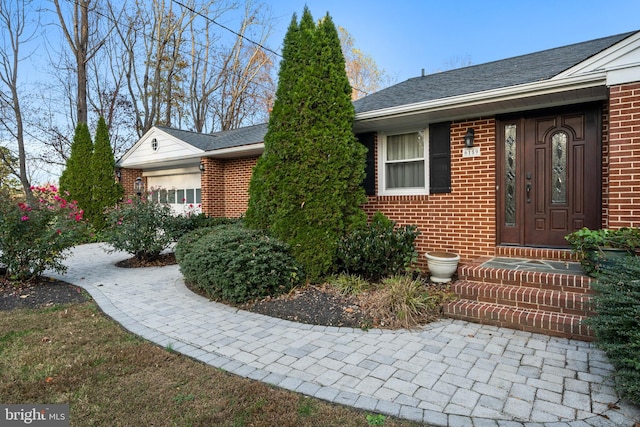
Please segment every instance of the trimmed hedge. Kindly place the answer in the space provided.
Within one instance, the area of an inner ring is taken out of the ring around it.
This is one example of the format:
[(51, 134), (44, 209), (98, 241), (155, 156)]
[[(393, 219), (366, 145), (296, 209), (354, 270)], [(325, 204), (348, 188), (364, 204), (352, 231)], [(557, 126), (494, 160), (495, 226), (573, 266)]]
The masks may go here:
[(203, 228), (211, 228), (220, 225), (241, 223), (242, 220), (238, 218), (214, 217), (210, 217), (203, 213), (192, 214), (175, 215), (166, 223), (165, 228), (166, 232), (170, 234), (175, 241), (176, 241), (188, 233)]
[(585, 321), (595, 332), (598, 346), (606, 352), (609, 359), (616, 369), (616, 386), (622, 398), (626, 399), (636, 404), (640, 404), (640, 257), (629, 257), (618, 263), (612, 268), (606, 269), (593, 286), (597, 293), (593, 298), (597, 315)]
[[(239, 304), (255, 299), (283, 294), (302, 282), (302, 270), (290, 254), (288, 245), (258, 230), (252, 230), (238, 226), (221, 226), (210, 229), (203, 229), (186, 235), (180, 242), (180, 255), (176, 254), (182, 273), (186, 281), (215, 300)], [(186, 245), (192, 246), (188, 250), (184, 249)]]

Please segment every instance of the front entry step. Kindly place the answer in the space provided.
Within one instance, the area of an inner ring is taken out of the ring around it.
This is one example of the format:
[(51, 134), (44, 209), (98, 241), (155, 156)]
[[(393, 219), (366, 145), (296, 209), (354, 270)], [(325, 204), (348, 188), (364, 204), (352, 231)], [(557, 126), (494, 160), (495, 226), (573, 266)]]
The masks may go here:
[[(583, 274), (578, 264), (563, 251), (531, 249), (531, 248), (502, 250), (498, 247), (496, 257), (479, 259), (475, 262), (458, 267), (458, 280), (450, 286), (459, 299), (444, 306), (444, 314), (452, 318), (560, 337), (590, 341), (594, 339), (593, 332), (584, 324), (584, 320), (593, 314), (591, 306), (591, 279)], [(538, 256), (534, 258), (523, 258), (524, 253)]]
[(444, 312), (447, 317), (468, 321), (547, 335), (586, 341), (594, 340), (593, 332), (584, 324), (585, 316), (558, 313), (540, 310), (526, 309), (500, 304), (495, 304), (462, 299), (445, 305)]
[(488, 303), (505, 305), (528, 310), (535, 310), (581, 316), (587, 316), (592, 314), (591, 307), (590, 295), (586, 293), (581, 293), (549, 289), (543, 289), (525, 286), (508, 286), (497, 284), (472, 282), (460, 280), (451, 285), (452, 291), (462, 299)]

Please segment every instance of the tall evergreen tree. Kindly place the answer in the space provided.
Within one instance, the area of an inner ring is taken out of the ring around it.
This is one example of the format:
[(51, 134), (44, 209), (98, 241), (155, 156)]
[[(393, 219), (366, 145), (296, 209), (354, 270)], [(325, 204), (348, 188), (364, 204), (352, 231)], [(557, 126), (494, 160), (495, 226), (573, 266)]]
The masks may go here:
[(68, 192), (70, 197), (78, 202), (79, 208), (85, 211), (90, 210), (92, 199), (91, 160), (93, 152), (93, 145), (87, 124), (81, 122), (76, 127), (74, 138), (72, 143), (70, 156), (60, 178), (60, 189), (65, 192)]
[(352, 131), (355, 114), (351, 99), (351, 93), (337, 31), (329, 14), (316, 25), (306, 6), (299, 25), (293, 16), (284, 41), (276, 98), (265, 138), (265, 150), (254, 171), (249, 188), (250, 197), (246, 220), (250, 226), (269, 229), (273, 234), (290, 244), (298, 261), (304, 265), (308, 277), (313, 281), (319, 280), (330, 271), (334, 262), (337, 242), (351, 228), (364, 223), (366, 217), (360, 206), (366, 199), (361, 185), (364, 175), (366, 149), (358, 143)]
[(105, 226), (105, 219), (104, 212), (105, 208), (114, 206), (123, 194), (123, 189), (120, 183), (114, 179), (115, 160), (111, 146), (107, 125), (103, 117), (100, 117), (98, 123), (96, 131), (94, 149), (90, 165), (92, 192), (92, 202), (86, 213), (89, 220), (93, 225), (96, 230), (102, 230)]

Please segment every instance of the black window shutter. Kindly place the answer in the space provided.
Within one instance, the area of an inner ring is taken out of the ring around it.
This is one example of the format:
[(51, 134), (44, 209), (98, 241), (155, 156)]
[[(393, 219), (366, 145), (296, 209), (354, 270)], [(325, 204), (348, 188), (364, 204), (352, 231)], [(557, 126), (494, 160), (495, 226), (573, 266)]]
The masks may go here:
[(443, 122), (429, 125), (429, 153), (430, 193), (449, 193), (452, 191), (451, 184), (451, 164), (450, 129), (450, 122)]
[(365, 171), (366, 175), (362, 184), (365, 190), (366, 195), (371, 196), (376, 195), (375, 182), (375, 174), (376, 170), (375, 159), (375, 150), (376, 132), (365, 133), (357, 134), (356, 137), (368, 150), (367, 154)]

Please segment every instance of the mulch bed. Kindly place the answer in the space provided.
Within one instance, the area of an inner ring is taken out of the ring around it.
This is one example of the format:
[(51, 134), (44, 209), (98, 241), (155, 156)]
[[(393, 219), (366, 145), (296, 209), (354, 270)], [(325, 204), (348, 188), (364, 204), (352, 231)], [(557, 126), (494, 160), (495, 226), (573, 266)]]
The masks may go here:
[(357, 297), (344, 296), (327, 286), (307, 286), (296, 290), (277, 298), (268, 298), (240, 306), (245, 310), (287, 320), (314, 325), (361, 328), (368, 328), (372, 326), (373, 321), (363, 310)]
[(47, 307), (59, 304), (86, 302), (90, 298), (81, 288), (62, 281), (42, 277), (39, 281), (20, 283), (14, 283), (4, 280), (0, 280), (0, 311), (27, 308), (38, 308)]

